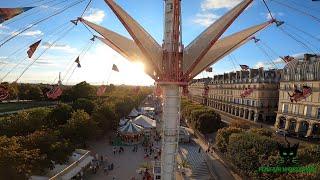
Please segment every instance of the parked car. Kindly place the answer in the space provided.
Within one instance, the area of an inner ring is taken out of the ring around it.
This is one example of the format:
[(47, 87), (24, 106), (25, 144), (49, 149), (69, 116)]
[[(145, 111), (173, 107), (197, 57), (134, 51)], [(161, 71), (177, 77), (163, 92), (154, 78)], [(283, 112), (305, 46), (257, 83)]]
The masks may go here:
[(289, 136), (289, 133), (287, 131), (280, 129), (279, 129), (274, 132), (277, 134), (283, 136)]

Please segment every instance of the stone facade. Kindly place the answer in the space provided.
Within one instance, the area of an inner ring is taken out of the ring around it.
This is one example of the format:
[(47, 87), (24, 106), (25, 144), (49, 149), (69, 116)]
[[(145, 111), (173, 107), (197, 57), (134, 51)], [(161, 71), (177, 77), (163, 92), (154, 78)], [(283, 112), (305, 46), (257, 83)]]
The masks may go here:
[[(292, 61), (283, 69), (283, 73), (282, 78), (280, 83), (279, 96), (279, 105), (277, 115), (277, 119), (275, 125), (276, 128), (283, 129), (291, 133), (306, 137), (318, 137), (319, 139), (320, 133), (320, 66), (320, 56), (305, 54), (303, 58)], [(291, 102), (289, 98), (288, 92), (292, 94), (295, 85), (299, 90), (304, 85), (308, 86), (312, 88), (312, 94), (308, 97), (298, 102)]]
[[(270, 124), (275, 122), (276, 116), (276, 112), (278, 108), (278, 94), (279, 83), (281, 76), (281, 70), (265, 70), (261, 69), (251, 69), (247, 71), (237, 71), (214, 76), (213, 79), (203, 79), (193, 83), (189, 87), (189, 97), (193, 100), (211, 107), (217, 110), (223, 111), (233, 116), (247, 120), (265, 122)], [(245, 97), (240, 97), (246, 89), (252, 89), (252, 93)]]

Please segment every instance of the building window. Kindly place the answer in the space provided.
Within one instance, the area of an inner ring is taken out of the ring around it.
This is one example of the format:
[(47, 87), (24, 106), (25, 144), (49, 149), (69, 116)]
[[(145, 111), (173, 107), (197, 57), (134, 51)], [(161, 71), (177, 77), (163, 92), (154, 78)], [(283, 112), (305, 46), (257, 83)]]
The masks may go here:
[(282, 109), (283, 114), (284, 113), (288, 113), (288, 105), (287, 104), (283, 104)]
[(252, 102), (252, 106), (255, 106), (255, 101), (253, 100)]
[(312, 107), (310, 106), (305, 106), (305, 113), (304, 111), (305, 116), (310, 117), (311, 117)]
[(293, 105), (293, 114), (298, 114), (298, 110), (297, 105)]
[(317, 120), (318, 119), (320, 119), (320, 108), (318, 108)]

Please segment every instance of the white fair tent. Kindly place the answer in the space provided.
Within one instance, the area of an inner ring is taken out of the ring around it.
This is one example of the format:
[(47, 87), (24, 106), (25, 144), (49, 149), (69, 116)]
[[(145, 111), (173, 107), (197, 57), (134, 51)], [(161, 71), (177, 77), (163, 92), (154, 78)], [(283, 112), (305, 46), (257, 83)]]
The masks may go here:
[(144, 115), (141, 115), (137, 117), (133, 120), (134, 123), (147, 129), (156, 128), (156, 121)]
[(126, 124), (129, 120), (130, 119), (122, 118), (121, 118), (119, 122), (119, 126), (121, 127), (125, 125), (126, 125)]
[(135, 109), (137, 108), (132, 109), (132, 110), (129, 114), (128, 116), (131, 117), (135, 117), (139, 116), (139, 112)]

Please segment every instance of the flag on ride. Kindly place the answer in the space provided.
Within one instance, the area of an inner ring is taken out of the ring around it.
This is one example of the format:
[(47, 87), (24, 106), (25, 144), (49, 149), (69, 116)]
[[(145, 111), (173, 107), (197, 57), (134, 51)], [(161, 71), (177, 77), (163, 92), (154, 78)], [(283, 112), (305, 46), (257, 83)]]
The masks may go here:
[(245, 88), (245, 90), (240, 94), (241, 98), (243, 98), (247, 97), (251, 94), (253, 93), (253, 89), (251, 88)]
[(241, 69), (246, 71), (247, 70), (249, 69), (249, 66), (245, 65), (240, 65)]
[(288, 56), (283, 56), (285, 57), (280, 57), (281, 59), (287, 63), (288, 63), (293, 60), (294, 60), (294, 57)]
[(206, 72), (212, 72), (213, 70), (213, 68), (212, 67), (208, 67), (206, 70)]
[(97, 91), (97, 96), (101, 96), (105, 93), (106, 89), (106, 87), (107, 86), (103, 85), (99, 87)]
[(252, 37), (252, 41), (253, 39), (255, 43), (257, 43), (261, 40), (255, 37)]
[(303, 86), (302, 90), (303, 88), (303, 94), (305, 97), (305, 98), (312, 94), (312, 88), (308, 86)]
[(78, 21), (78, 19), (74, 20), (71, 20), (69, 21), (75, 25), (77, 25)]
[(21, 8), (0, 8), (0, 24), (16, 16), (33, 8), (35, 7), (23, 7)]
[(55, 86), (57, 87), (54, 87), (49, 91), (46, 93), (48, 98), (51, 99), (55, 100), (56, 99), (61, 96), (62, 92), (63, 92), (61, 88), (59, 86)]
[(79, 55), (76, 60), (73, 62), (77, 63), (77, 67), (80, 68), (81, 68), (80, 60), (79, 59)]
[(8, 98), (9, 97), (9, 93), (8, 88), (2, 85), (0, 85), (0, 100), (4, 100)]
[(114, 64), (113, 63), (112, 70), (118, 72), (119, 72), (119, 71), (118, 67)]
[(31, 58), (38, 47), (41, 42), (41, 40), (38, 41), (33, 44), (29, 46), (29, 50), (27, 52), (29, 58)]

